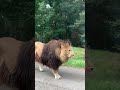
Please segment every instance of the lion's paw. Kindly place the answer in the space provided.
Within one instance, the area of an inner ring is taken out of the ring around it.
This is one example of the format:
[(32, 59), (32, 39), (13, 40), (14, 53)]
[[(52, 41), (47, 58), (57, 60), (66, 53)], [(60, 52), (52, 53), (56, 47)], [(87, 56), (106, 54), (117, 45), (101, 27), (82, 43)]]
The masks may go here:
[(56, 75), (55, 78), (56, 79), (60, 79), (62, 77), (60, 75)]
[(40, 66), (39, 69), (41, 73), (43, 70)]
[(40, 72), (43, 72), (45, 70), (41, 69), (40, 68)]

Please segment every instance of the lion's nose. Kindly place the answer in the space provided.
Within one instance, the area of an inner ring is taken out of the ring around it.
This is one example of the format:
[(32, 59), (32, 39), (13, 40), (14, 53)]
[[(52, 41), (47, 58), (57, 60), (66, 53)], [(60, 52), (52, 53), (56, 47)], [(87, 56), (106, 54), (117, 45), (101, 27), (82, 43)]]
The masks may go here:
[(75, 56), (73, 53), (72, 56)]

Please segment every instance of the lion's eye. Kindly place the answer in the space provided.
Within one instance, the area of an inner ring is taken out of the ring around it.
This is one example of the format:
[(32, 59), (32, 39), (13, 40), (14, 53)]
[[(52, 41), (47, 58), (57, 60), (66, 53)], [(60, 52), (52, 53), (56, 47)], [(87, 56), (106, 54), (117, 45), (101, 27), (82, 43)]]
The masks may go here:
[(70, 49), (69, 51), (71, 51)]

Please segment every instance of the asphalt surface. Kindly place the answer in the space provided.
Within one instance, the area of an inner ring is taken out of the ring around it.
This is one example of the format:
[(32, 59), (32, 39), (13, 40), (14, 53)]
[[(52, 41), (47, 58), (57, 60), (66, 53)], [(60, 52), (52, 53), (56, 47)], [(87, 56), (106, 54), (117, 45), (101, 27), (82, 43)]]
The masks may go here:
[(70, 67), (62, 66), (60, 67), (59, 74), (61, 75), (61, 79), (54, 79), (54, 77), (50, 69), (46, 67), (42, 68), (45, 70), (42, 72), (40, 72), (38, 67), (38, 63), (36, 63), (35, 66), (35, 90), (85, 90), (85, 70), (83, 69), (74, 68)]

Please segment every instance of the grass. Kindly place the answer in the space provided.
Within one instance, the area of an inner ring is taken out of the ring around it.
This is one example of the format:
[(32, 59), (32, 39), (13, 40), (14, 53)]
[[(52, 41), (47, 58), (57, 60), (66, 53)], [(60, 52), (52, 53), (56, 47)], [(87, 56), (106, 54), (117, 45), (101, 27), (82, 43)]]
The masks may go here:
[(85, 62), (84, 58), (85, 54), (85, 49), (77, 47), (74, 47), (72, 48), (75, 55), (75, 56), (68, 61), (69, 62), (64, 63), (65, 66), (69, 66), (77, 68), (84, 68), (85, 66)]
[(90, 51), (90, 56), (91, 56), (90, 58), (92, 62), (94, 65), (94, 70), (93, 72), (86, 75), (86, 90), (120, 90), (120, 77), (119, 79), (120, 75), (120, 54), (118, 53), (114, 53), (107, 51), (91, 50)]

